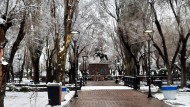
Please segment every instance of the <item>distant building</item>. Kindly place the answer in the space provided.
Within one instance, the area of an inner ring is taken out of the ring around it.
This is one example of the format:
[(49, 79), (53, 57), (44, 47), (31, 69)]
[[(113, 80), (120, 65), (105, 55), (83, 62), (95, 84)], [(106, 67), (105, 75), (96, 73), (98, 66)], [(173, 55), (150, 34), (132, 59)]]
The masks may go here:
[(91, 63), (93, 64), (89, 64), (88, 71), (89, 69), (89, 76), (91, 76), (91, 79), (94, 80), (101, 80), (101, 81), (105, 79), (109, 74), (110, 76), (110, 71), (109, 64), (107, 63)]

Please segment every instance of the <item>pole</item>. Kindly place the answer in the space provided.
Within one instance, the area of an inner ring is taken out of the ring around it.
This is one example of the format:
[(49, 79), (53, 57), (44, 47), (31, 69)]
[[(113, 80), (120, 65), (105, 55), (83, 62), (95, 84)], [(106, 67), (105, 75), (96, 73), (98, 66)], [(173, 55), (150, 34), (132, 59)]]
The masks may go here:
[(19, 62), (19, 74), (20, 72), (19, 79), (19, 85), (22, 80), (22, 75), (21, 77), (22, 74), (20, 68), (20, 64), (21, 56), (19, 54), (18, 58)]
[(74, 41), (74, 55), (75, 67), (75, 71), (74, 69), (75, 73), (75, 93), (74, 97), (78, 97), (77, 86), (77, 62), (76, 55), (77, 57), (76, 53), (77, 49), (75, 48), (77, 48), (76, 43), (78, 41)]
[(148, 73), (149, 71), (148, 79), (148, 83), (149, 89), (148, 94), (148, 98), (152, 97), (151, 92), (150, 81), (151, 83), (150, 70), (150, 40), (148, 40)]
[(85, 64), (84, 66), (85, 70), (84, 68), (85, 74), (85, 84), (87, 84), (87, 74), (86, 70), (87, 72), (86, 65), (87, 57), (89, 56), (85, 56), (86, 58), (84, 62)]
[(85, 79), (84, 74), (85, 76), (85, 72), (84, 68), (85, 70), (84, 65), (84, 56), (82, 56), (83, 58), (83, 75), (82, 73), (83, 81), (83, 86), (85, 86)]
[(87, 59), (88, 56), (82, 56), (83, 58), (83, 75), (84, 85), (87, 84), (87, 72), (85, 71), (87, 71), (86, 67), (86, 63)]
[[(115, 82), (117, 85), (118, 81), (117, 72), (115, 71), (116, 75), (116, 79)], [(116, 69), (117, 71), (117, 60), (115, 60), (115, 63)]]

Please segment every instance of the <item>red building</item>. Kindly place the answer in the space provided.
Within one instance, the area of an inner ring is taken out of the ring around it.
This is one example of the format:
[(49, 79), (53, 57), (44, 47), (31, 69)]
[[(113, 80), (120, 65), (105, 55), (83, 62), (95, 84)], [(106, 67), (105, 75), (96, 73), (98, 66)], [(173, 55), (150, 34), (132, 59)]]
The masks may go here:
[(89, 64), (88, 71), (89, 69), (89, 74), (92, 78), (92, 80), (102, 80), (100, 81), (104, 80), (107, 75), (110, 75), (110, 71), (109, 64), (105, 63), (91, 63), (93, 64)]

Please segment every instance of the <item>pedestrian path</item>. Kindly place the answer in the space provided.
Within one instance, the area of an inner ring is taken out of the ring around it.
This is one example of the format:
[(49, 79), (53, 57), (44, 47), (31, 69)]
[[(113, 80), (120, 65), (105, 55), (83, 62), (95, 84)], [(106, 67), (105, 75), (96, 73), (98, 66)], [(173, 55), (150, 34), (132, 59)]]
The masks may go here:
[(87, 90), (85, 91), (90, 90), (125, 90), (130, 89), (131, 91), (132, 88), (124, 86), (83, 86), (81, 89), (81, 91), (84, 91)]
[[(92, 82), (88, 82), (87, 86), (83, 88), (82, 89), (82, 90), (78, 92), (79, 97), (77, 98), (73, 98), (72, 100), (67, 107), (170, 107), (164, 103), (164, 102), (154, 98), (147, 98), (147, 95), (143, 93), (136, 91), (133, 90), (127, 87), (128, 88), (118, 89), (120, 88), (110, 89), (110, 87), (125, 87), (118, 84), (115, 84), (114, 81), (90, 81)], [(109, 89), (107, 89), (104, 87), (109, 87)], [(94, 83), (97, 86), (93, 86)], [(92, 89), (93, 87), (97, 89)], [(106, 85), (106, 86), (102, 86), (102, 85)], [(97, 88), (97, 87), (101, 87), (101, 88)], [(103, 87), (105, 88), (103, 89), (101, 89)], [(87, 90), (88, 89), (90, 90)]]

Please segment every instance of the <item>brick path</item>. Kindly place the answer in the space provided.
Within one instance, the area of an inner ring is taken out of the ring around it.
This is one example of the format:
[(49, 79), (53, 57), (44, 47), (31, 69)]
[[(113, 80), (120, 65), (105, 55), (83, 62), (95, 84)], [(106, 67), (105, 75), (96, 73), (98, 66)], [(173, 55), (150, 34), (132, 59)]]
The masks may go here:
[(115, 84), (114, 80), (112, 81), (89, 81), (87, 82), (87, 86), (122, 86), (119, 84)]
[[(90, 90), (86, 91), (80, 91), (78, 92), (79, 98), (73, 98), (69, 105), (66, 107), (170, 107), (167, 105), (162, 101), (160, 101), (154, 98), (150, 98), (148, 99), (146, 94), (141, 93), (137, 91), (131, 90)], [(114, 82), (115, 81), (97, 81), (95, 82), (88, 82), (88, 85), (99, 85), (97, 86), (105, 85), (109, 86), (110, 85), (115, 85)]]

